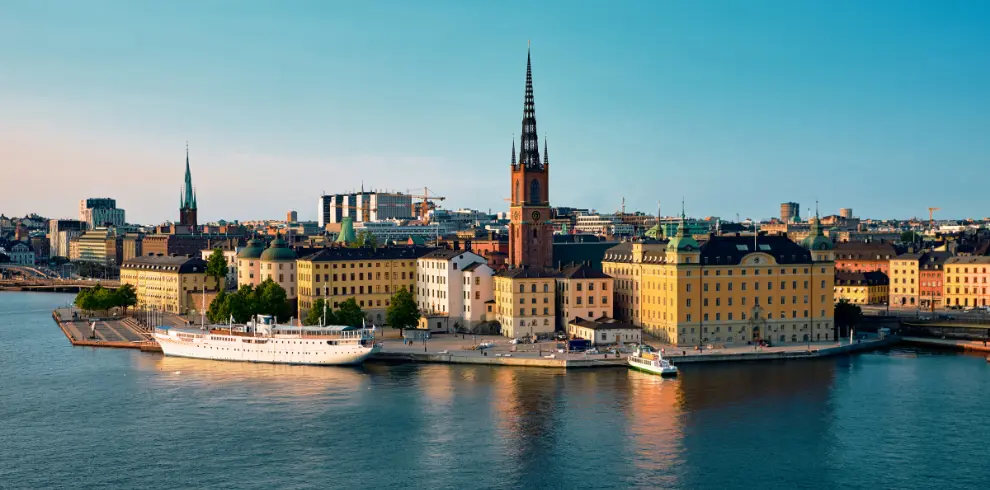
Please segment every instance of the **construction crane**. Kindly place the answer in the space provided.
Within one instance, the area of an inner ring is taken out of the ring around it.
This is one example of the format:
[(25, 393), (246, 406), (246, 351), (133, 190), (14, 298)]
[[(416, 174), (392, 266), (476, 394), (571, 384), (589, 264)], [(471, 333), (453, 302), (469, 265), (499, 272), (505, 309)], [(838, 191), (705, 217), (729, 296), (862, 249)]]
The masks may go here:
[[(420, 213), (422, 221), (425, 223), (429, 223), (429, 200), (433, 200), (442, 201), (446, 199), (445, 197), (433, 195), (430, 195), (431, 190), (424, 186), (423, 190), (423, 194), (419, 195), (409, 194), (410, 197), (414, 199), (422, 199), (420, 206)], [(416, 204), (414, 201), (411, 206), (411, 211), (414, 216), (416, 213)]]
[(933, 231), (935, 229), (934, 224), (933, 216), (934, 212), (939, 210), (942, 208), (936, 207), (930, 207), (928, 208), (929, 212), (929, 217), (930, 227)]

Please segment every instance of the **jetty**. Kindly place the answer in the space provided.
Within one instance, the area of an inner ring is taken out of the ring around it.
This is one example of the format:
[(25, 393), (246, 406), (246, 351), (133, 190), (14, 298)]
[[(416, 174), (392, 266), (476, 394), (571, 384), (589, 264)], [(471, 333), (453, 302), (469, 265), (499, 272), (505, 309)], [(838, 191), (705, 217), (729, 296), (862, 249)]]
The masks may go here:
[(68, 308), (59, 308), (52, 312), (53, 319), (73, 346), (80, 346), (136, 349), (152, 352), (161, 352), (160, 346), (152, 339), (152, 330), (133, 317), (85, 318), (73, 314), (76, 310)]

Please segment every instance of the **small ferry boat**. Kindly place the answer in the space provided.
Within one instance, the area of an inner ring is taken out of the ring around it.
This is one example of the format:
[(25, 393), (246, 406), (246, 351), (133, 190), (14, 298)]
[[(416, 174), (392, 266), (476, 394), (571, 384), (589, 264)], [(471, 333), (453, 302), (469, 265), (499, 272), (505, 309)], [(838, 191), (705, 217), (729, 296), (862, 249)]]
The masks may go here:
[(639, 346), (636, 351), (627, 358), (628, 365), (632, 368), (653, 374), (658, 374), (662, 376), (677, 376), (678, 372), (678, 368), (669, 361), (663, 358), (661, 352), (651, 352), (649, 348), (644, 346)]
[(182, 328), (163, 326), (156, 327), (154, 337), (166, 356), (219, 360), (287, 364), (320, 365), (343, 365), (360, 364), (371, 355), (380, 350), (380, 345), (375, 343), (374, 329), (340, 326), (287, 326), (275, 324), (271, 316), (259, 316), (244, 325), (216, 325), (200, 328)]

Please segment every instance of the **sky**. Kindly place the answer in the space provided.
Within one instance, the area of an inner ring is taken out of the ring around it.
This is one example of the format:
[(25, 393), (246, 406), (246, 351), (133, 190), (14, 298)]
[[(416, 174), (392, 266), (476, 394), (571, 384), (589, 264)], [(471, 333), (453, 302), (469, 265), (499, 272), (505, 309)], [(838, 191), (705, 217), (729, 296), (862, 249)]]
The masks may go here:
[(817, 199), (823, 215), (848, 206), (861, 218), (926, 217), (930, 205), (942, 208), (935, 217), (976, 218), (989, 215), (985, 182), (990, 156), (990, 2), (944, 1), (554, 1), (171, 1), (167, 2), (6, 0), (0, 8), (0, 213), (75, 217), (80, 198), (114, 196), (130, 222), (153, 224), (177, 219), (187, 141), (201, 220), (281, 219), (290, 208), (315, 221), (318, 196), (355, 189), (429, 190), (446, 198), (443, 207), (506, 210), (511, 146), (521, 129), (527, 43), (531, 42), (538, 132), (549, 143), (551, 204), (613, 212), (621, 208), (673, 215), (684, 198), (687, 215), (762, 218), (778, 215), (780, 202), (798, 201), (806, 217)]

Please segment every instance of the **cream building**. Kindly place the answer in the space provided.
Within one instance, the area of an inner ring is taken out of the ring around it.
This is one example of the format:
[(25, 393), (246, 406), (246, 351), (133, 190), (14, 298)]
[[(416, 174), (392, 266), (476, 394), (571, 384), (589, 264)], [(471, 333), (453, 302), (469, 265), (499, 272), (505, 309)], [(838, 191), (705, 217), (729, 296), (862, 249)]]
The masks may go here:
[(279, 237), (273, 240), (270, 244), (260, 255), (260, 282), (270, 279), (286, 290), (287, 301), (297, 298), (296, 268), (296, 261), (297, 257), (295, 251), (288, 247), (283, 238)]
[(944, 264), (944, 290), (943, 295), (946, 307), (986, 307), (990, 298), (988, 294), (988, 267), (990, 267), (990, 256), (961, 256), (947, 259)]
[(576, 318), (590, 320), (613, 317), (613, 302), (612, 298), (614, 282), (613, 278), (586, 265), (576, 265), (564, 269), (556, 280), (556, 307), (558, 319), (557, 323), (562, 328)]
[(461, 326), (467, 329), (471, 329), (476, 325), (483, 322), (494, 320), (493, 311), (489, 311), (489, 307), (493, 307), (494, 293), (494, 270), (484, 262), (474, 262), (462, 268), (461, 277), (463, 284), (463, 301), (461, 319)]
[(920, 305), (919, 295), (920, 291), (920, 262), (923, 256), (922, 254), (902, 254), (890, 260), (889, 271), (889, 306), (894, 307), (916, 307)]
[(236, 256), (236, 261), (237, 281), (238, 287), (245, 285), (257, 286), (262, 281), (261, 276), (261, 256), (265, 249), (264, 241), (255, 238), (248, 241), (246, 246), (239, 251)]
[(843, 300), (858, 305), (875, 305), (888, 303), (889, 295), (889, 279), (887, 275), (880, 271), (860, 272), (852, 272), (840, 271), (836, 273), (834, 289), (834, 299), (836, 303)]
[(632, 343), (640, 343), (642, 339), (642, 328), (628, 323), (620, 322), (611, 319), (600, 321), (595, 321), (578, 318), (570, 320), (567, 326), (567, 332), (571, 338), (577, 338), (589, 340), (592, 345), (602, 345)]
[(554, 333), (556, 314), (555, 309), (556, 273), (533, 268), (516, 268), (499, 272), (494, 277), (494, 294), (496, 303), (495, 319), (500, 323), (502, 335), (514, 338), (518, 337)]
[(463, 268), (471, 264), (487, 262), (484, 257), (468, 251), (458, 251), (441, 249), (433, 251), (422, 256), (416, 261), (416, 286), (415, 293), (418, 306), (422, 313), (434, 315), (438, 314), (453, 317), (461, 317), (464, 311), (465, 302)]
[(135, 288), (138, 307), (152, 308), (183, 315), (191, 310), (200, 310), (201, 306), (190, 303), (189, 292), (206, 290), (216, 290), (218, 286), (215, 279), (206, 275), (206, 262), (197, 257), (148, 255), (126, 260), (121, 267), (120, 278), (121, 284), (131, 284)]

